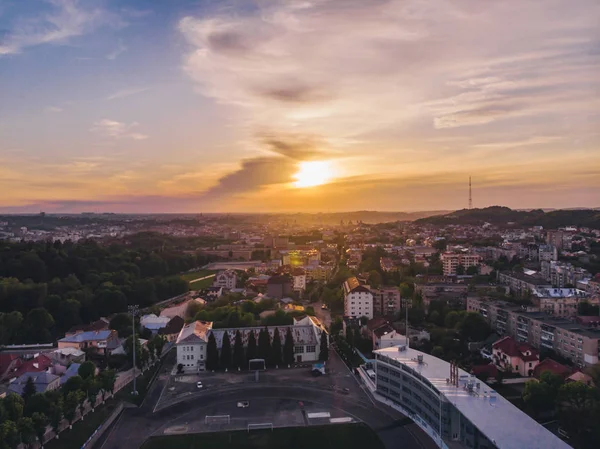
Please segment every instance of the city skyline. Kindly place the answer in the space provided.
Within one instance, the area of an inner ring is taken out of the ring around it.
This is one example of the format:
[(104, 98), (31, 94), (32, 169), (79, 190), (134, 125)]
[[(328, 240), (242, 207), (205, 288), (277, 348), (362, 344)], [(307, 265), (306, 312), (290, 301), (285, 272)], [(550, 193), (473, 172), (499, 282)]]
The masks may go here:
[(597, 26), (600, 5), (593, 0), (505, 1), (496, 5), (474, 1), (326, 0), (261, 2), (231, 1), (181, 2), (41, 0), (29, 2), (6, 1), (0, 9), (0, 213), (17, 212), (268, 212), (376, 210), (398, 211), (467, 209), (470, 176), (473, 184), (473, 207), (504, 205), (515, 209), (600, 207), (600, 97), (600, 56)]

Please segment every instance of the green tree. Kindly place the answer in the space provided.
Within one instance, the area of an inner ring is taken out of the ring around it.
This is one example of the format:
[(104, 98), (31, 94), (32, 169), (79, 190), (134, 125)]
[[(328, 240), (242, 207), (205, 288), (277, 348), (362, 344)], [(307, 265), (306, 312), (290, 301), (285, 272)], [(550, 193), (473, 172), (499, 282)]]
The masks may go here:
[(370, 286), (374, 288), (378, 288), (381, 284), (382, 282), (382, 277), (380, 273), (376, 270), (371, 270), (369, 273), (368, 281)]
[(337, 335), (343, 329), (343, 325), (341, 317), (336, 317), (332, 323), (331, 322), (330, 330), (330, 334), (333, 336)]
[(95, 364), (91, 361), (87, 361), (82, 363), (78, 369), (78, 375), (84, 380), (95, 376), (96, 368)]
[(99, 379), (95, 377), (91, 377), (86, 380), (87, 397), (93, 410), (95, 408), (98, 395), (100, 391), (101, 387)]
[(5, 449), (16, 449), (20, 443), (19, 432), (17, 425), (14, 421), (10, 420), (6, 420), (0, 423), (0, 448)]
[(551, 410), (555, 407), (554, 398), (549, 385), (543, 382), (538, 382), (534, 380), (526, 382), (522, 395), (524, 403), (528, 411), (534, 416), (539, 416), (541, 412)]
[(23, 322), (23, 315), (18, 311), (13, 311), (9, 313), (0, 313), (0, 345), (6, 345), (10, 344), (15, 343), (19, 332), (21, 331)]
[(219, 359), (219, 355), (216, 340), (213, 333), (211, 332), (208, 339), (207, 346), (206, 368), (209, 370), (216, 370), (218, 367)]
[(581, 382), (570, 382), (561, 386), (559, 390), (558, 399), (560, 410), (559, 414), (561, 425), (573, 439), (580, 444), (590, 440), (590, 436), (594, 435), (598, 436), (597, 423), (597, 419), (599, 415), (600, 401), (600, 394), (596, 388), (587, 385)]
[(84, 380), (78, 375), (69, 378), (65, 383), (62, 388), (65, 395), (66, 395), (71, 392), (83, 390), (85, 386), (84, 384)]
[(485, 319), (478, 313), (469, 312), (465, 314), (458, 328), (462, 338), (468, 341), (481, 341), (488, 337), (491, 332), (491, 328)]
[(240, 369), (244, 367), (245, 365), (244, 348), (241, 334), (238, 329), (235, 334), (234, 342), (233, 355), (233, 363), (234, 367)]
[(102, 401), (104, 401), (106, 393), (113, 393), (116, 380), (116, 374), (114, 370), (105, 370), (99, 373), (99, 380), (101, 391)]
[(14, 394), (8, 394), (2, 402), (4, 410), (8, 419), (16, 423), (20, 420), (23, 415), (25, 402), (21, 396)]
[(288, 326), (285, 338), (283, 350), (283, 361), (285, 365), (291, 365), (294, 361), (294, 341), (292, 333), (290, 328)]
[(35, 412), (31, 418), (33, 423), (34, 431), (41, 446), (44, 442), (44, 437), (48, 423), (48, 419), (46, 415), (42, 413)]
[(161, 335), (156, 335), (153, 339), (155, 351), (155, 355), (157, 359), (160, 359), (166, 343), (166, 338)]
[(435, 310), (431, 312), (429, 316), (429, 321), (437, 325), (441, 325), (441, 321), (442, 321), (440, 313), (436, 310)]
[(329, 351), (328, 346), (329, 348), (328, 339), (328, 335), (325, 331), (321, 332), (320, 343), (320, 347), (319, 360), (322, 361), (327, 361), (329, 357)]
[(448, 328), (449, 329), (453, 329), (457, 326), (461, 319), (461, 317), (459, 313), (455, 311), (451, 311), (446, 314), (446, 315), (444, 319), (444, 327)]
[(36, 389), (33, 377), (29, 376), (31, 377), (28, 377), (24, 387), (23, 390), (22, 397), (26, 404), (28, 400), (31, 397), (36, 394)]
[(79, 390), (75, 391), (72, 391), (67, 394), (64, 401), (64, 416), (69, 423), (70, 427), (72, 427), (73, 420), (74, 420), (78, 409), (81, 398), (85, 396), (83, 392)]
[(53, 403), (52, 409), (49, 414), (50, 424), (56, 435), (57, 440), (58, 438), (60, 425), (63, 419), (64, 400), (62, 395), (59, 395)]
[(476, 266), (471, 266), (467, 268), (466, 273), (468, 275), (469, 275), (473, 276), (478, 274), (478, 267)]
[(224, 332), (223, 337), (220, 358), (220, 367), (226, 369), (230, 369), (232, 360), (231, 344), (228, 332)]
[(257, 358), (257, 345), (256, 338), (254, 332), (255, 331), (250, 331), (248, 339), (247, 350), (246, 354), (247, 360), (248, 361), (252, 360)]
[(435, 346), (432, 348), (431, 355), (438, 358), (443, 358), (444, 354), (444, 350), (442, 346)]
[(48, 415), (52, 408), (53, 404), (48, 394), (42, 393), (36, 393), (27, 399), (24, 414), (30, 417), (36, 412), (41, 413)]
[(459, 264), (456, 269), (456, 274), (459, 275), (464, 275), (465, 273), (465, 267), (461, 264)]
[(36, 430), (32, 418), (27, 417), (23, 417), (18, 421), (17, 426), (21, 439), (22, 443), (27, 447), (28, 447), (35, 441), (36, 437)]
[(52, 341), (52, 329), (54, 325), (54, 319), (46, 309), (42, 308), (37, 308), (30, 311), (27, 315), (24, 322), (24, 334), (27, 341), (34, 343), (44, 343)]
[(264, 359), (267, 364), (270, 360), (271, 349), (271, 345), (270, 336), (268, 331), (266, 327), (259, 332), (258, 345), (258, 359)]
[(356, 341), (356, 334), (353, 328), (351, 327), (347, 327), (346, 329), (346, 333), (345, 337), (346, 341), (351, 348), (355, 347)]
[(270, 359), (272, 365), (278, 366), (282, 364), (282, 346), (280, 334), (278, 328), (275, 328), (271, 348), (271, 354)]

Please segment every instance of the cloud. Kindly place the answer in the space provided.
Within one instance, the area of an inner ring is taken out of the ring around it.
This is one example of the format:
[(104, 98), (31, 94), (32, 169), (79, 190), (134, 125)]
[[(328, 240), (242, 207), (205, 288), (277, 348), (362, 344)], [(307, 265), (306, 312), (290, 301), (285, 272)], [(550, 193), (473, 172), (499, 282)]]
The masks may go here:
[(47, 106), (44, 110), (45, 112), (50, 113), (58, 113), (63, 112), (63, 109), (59, 107), (53, 106)]
[(94, 123), (94, 125), (91, 131), (116, 140), (126, 139), (141, 140), (147, 139), (149, 137), (133, 130), (140, 125), (136, 122), (128, 124), (108, 119), (104, 119)]
[(119, 40), (117, 48), (111, 52), (106, 55), (106, 59), (111, 60), (115, 60), (118, 56), (127, 51), (128, 47), (124, 46), (121, 40)]
[(44, 44), (59, 44), (68, 42), (69, 38), (79, 36), (93, 31), (100, 26), (109, 23), (113, 18), (111, 14), (106, 11), (96, 7), (91, 7), (77, 0), (49, 0), (45, 2), (50, 6), (50, 12), (33, 18), (18, 18), (9, 29), (5, 36), (0, 42), (0, 56), (19, 53), (26, 48)]
[(139, 88), (134, 88), (124, 89), (116, 92), (106, 97), (106, 100), (112, 100), (130, 96), (133, 95), (147, 91), (150, 88), (146, 87), (143, 87)]
[[(489, 140), (488, 132), (497, 130), (507, 122), (531, 126), (531, 131), (544, 134), (567, 115), (580, 118), (594, 113), (600, 103), (596, 94), (600, 86), (600, 53), (593, 50), (598, 46), (597, 19), (600, 14), (600, 4), (594, 0), (580, 0), (575, 6), (567, 0), (507, 0), (500, 2), (416, 0), (316, 0), (307, 2), (262, 2), (258, 8), (232, 12), (228, 9), (199, 17), (188, 16), (179, 21), (178, 28), (191, 46), (183, 68), (195, 82), (202, 94), (238, 108), (245, 120), (240, 127), (306, 134), (326, 142), (339, 138), (389, 142), (389, 136), (400, 131), (404, 139), (433, 132), (450, 137), (450, 130), (468, 126), (470, 143)], [(357, 146), (356, 151), (365, 152), (365, 146)], [(547, 124), (540, 126), (543, 117)]]

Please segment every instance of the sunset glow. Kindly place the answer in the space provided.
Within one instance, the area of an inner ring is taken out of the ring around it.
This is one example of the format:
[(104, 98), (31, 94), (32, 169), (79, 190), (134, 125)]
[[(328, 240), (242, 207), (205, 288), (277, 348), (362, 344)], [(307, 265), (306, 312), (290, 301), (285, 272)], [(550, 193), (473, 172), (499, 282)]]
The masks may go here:
[(303, 162), (299, 164), (299, 171), (294, 176), (295, 179), (294, 186), (300, 188), (313, 187), (322, 185), (328, 183), (332, 177), (332, 168), (330, 163), (326, 161), (309, 161), (307, 162)]

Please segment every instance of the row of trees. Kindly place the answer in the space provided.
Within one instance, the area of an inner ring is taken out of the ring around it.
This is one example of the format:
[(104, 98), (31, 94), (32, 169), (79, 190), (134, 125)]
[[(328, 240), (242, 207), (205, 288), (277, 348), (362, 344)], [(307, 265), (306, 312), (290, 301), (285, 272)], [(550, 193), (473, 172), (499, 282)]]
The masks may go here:
[[(258, 332), (258, 339), (253, 331), (249, 334), (247, 346), (245, 349), (240, 331), (236, 331), (233, 345), (227, 332), (224, 333), (220, 353), (213, 333), (211, 333), (208, 340), (206, 366), (208, 370), (225, 369), (247, 369), (249, 360), (258, 359), (264, 359), (267, 366), (291, 365), (294, 361), (295, 345), (291, 329), (288, 328), (282, 345), (279, 329), (275, 328), (272, 340), (266, 327)], [(328, 334), (322, 331), (320, 345), (320, 360), (328, 360)]]
[(566, 431), (570, 438), (569, 442), (574, 443), (574, 447), (591, 448), (600, 446), (600, 429), (598, 425), (600, 418), (600, 390), (581, 382), (571, 382), (565, 383), (563, 377), (545, 370), (540, 376), (539, 382), (532, 380), (526, 383), (522, 396), (527, 411), (534, 417), (548, 419), (554, 417), (558, 418), (561, 428)]
[(0, 242), (0, 340), (0, 344), (48, 342), (61, 335), (72, 326), (93, 321), (100, 317), (126, 311), (129, 304), (149, 306), (161, 300), (176, 296), (189, 290), (188, 282), (175, 275), (181, 271), (192, 268), (205, 261), (200, 257), (166, 249), (141, 249), (122, 244), (102, 245), (92, 239), (76, 243), (46, 242)]
[(66, 419), (70, 426), (79, 412), (82, 417), (86, 404), (95, 407), (99, 394), (103, 403), (107, 394), (113, 392), (117, 374), (111, 370), (104, 370), (96, 377), (96, 366), (91, 362), (85, 362), (79, 367), (78, 375), (71, 377), (60, 390), (54, 390), (43, 393), (38, 393), (32, 378), (29, 378), (24, 387), (22, 395), (10, 394), (0, 400), (0, 448), (15, 449), (22, 443), (26, 448), (33, 444), (36, 440), (42, 443), (49, 424), (57, 435), (61, 429), (61, 423)]

